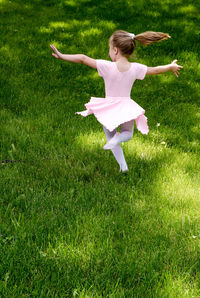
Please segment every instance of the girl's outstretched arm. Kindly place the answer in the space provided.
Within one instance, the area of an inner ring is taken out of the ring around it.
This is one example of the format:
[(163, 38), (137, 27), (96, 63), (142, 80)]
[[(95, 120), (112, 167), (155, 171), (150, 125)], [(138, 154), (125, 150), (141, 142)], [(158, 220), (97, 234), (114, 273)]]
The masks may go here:
[(148, 67), (147, 70), (147, 75), (153, 75), (160, 74), (170, 71), (172, 71), (176, 77), (178, 77), (180, 69), (181, 69), (184, 67), (182, 66), (177, 65), (177, 60), (174, 60), (171, 64), (162, 66), (152, 67)]
[(64, 60), (69, 62), (78, 63), (84, 64), (90, 67), (95, 69), (97, 68), (96, 64), (96, 60), (89, 57), (83, 54), (68, 55), (60, 53), (56, 48), (54, 45), (50, 45), (50, 46), (54, 52), (52, 54), (55, 58)]

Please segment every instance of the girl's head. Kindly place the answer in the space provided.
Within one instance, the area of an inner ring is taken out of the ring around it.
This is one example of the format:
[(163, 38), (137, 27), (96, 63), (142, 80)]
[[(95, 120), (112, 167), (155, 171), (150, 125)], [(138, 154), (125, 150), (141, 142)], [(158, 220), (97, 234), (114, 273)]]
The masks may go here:
[(148, 45), (154, 42), (156, 42), (164, 40), (170, 38), (168, 34), (160, 32), (156, 32), (148, 31), (134, 36), (134, 38), (133, 39), (133, 35), (125, 31), (121, 30), (117, 31), (115, 31), (110, 38), (109, 42), (110, 46), (110, 51), (109, 53), (112, 60), (115, 53), (114, 49), (117, 49), (123, 57), (124, 56), (128, 58), (132, 53), (133, 53), (136, 46), (136, 41), (137, 41), (144, 45)]

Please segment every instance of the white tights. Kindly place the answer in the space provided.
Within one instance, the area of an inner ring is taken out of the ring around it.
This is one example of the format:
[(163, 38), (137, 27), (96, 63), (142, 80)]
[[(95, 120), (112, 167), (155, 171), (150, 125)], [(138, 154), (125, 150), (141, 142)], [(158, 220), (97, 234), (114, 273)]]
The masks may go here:
[[(123, 172), (128, 171), (128, 167), (124, 156), (123, 151), (120, 145), (118, 144), (121, 142), (125, 142), (131, 139), (133, 135), (134, 124), (134, 120), (127, 122), (120, 125), (120, 133), (116, 132), (118, 130), (116, 129), (111, 132), (104, 127), (103, 128), (108, 142), (107, 143), (104, 147), (104, 149), (110, 149), (115, 157), (120, 167), (120, 170)], [(105, 146), (109, 145), (108, 146), (108, 147)]]

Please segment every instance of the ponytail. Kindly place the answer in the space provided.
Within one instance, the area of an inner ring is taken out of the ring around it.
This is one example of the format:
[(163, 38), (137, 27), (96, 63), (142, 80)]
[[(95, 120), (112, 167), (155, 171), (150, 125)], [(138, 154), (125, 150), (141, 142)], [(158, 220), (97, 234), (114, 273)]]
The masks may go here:
[(157, 42), (170, 38), (169, 34), (158, 32), (149, 31), (136, 35), (133, 34), (126, 31), (120, 30), (114, 32), (110, 38), (110, 41), (113, 46), (118, 48), (123, 56), (128, 57), (133, 53), (136, 46), (136, 41), (137, 41), (144, 45), (148, 45), (154, 42)]
[(154, 42), (157, 42), (168, 39), (170, 38), (169, 34), (160, 32), (147, 31), (147, 32), (142, 33), (135, 36), (134, 39), (135, 40), (139, 42), (143, 45), (149, 45)]

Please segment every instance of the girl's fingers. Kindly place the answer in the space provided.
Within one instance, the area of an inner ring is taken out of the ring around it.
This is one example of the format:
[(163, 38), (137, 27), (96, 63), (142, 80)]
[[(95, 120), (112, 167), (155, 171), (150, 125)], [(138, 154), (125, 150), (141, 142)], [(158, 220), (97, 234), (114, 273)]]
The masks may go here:
[(175, 59), (172, 63), (173, 67), (171, 68), (174, 70), (172, 70), (175, 76), (178, 77), (179, 75), (179, 71), (184, 67), (177, 64), (177, 62), (179, 60)]
[(50, 46), (54, 52), (58, 52), (55, 46), (54, 45), (50, 45)]
[(56, 58), (59, 58), (57, 57), (59, 56), (54, 53), (51, 54)]
[(184, 67), (177, 64), (176, 63), (177, 61), (178, 60), (174, 60), (172, 63), (172, 64), (176, 64), (176, 65), (177, 67), (181, 69), (182, 68)]
[(178, 70), (174, 70), (173, 72), (176, 77), (178, 77), (178, 74), (179, 76)]
[(55, 52), (51, 54), (53, 55), (53, 56), (58, 59), (59, 57), (59, 52), (54, 45), (50, 45), (51, 49)]

